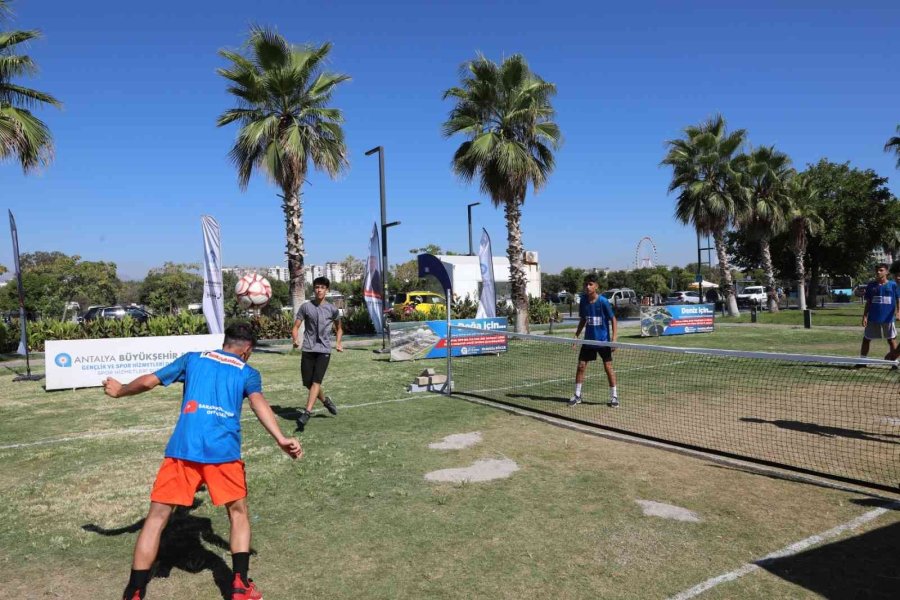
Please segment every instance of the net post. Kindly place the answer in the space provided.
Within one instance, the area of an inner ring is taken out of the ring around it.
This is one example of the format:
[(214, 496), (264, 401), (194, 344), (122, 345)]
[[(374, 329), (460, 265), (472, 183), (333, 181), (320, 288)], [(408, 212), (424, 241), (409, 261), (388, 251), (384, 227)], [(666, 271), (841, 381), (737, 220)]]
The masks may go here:
[(452, 302), (451, 289), (446, 289), (446, 308), (447, 330), (447, 379), (441, 391), (441, 392), (449, 396), (452, 392), (452, 331), (451, 320)]

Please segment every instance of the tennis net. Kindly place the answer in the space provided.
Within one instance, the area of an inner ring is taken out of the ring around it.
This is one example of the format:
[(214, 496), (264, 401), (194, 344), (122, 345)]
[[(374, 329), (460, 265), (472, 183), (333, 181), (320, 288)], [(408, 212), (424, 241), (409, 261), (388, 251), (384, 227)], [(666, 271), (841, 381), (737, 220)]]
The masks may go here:
[[(892, 362), (870, 359), (672, 347), (641, 344), (577, 341), (570, 338), (491, 331), (490, 335), (504, 337), (509, 351), (494, 355), (453, 357), (453, 393), (510, 405), (596, 427), (697, 450), (748, 460), (893, 492), (900, 492), (900, 377)], [(609, 407), (609, 386), (601, 357), (587, 364), (580, 404), (569, 405), (575, 390), (575, 375), (580, 347), (613, 348), (612, 363), (616, 376), (619, 408)], [(480, 330), (454, 325), (450, 333), (459, 340)]]

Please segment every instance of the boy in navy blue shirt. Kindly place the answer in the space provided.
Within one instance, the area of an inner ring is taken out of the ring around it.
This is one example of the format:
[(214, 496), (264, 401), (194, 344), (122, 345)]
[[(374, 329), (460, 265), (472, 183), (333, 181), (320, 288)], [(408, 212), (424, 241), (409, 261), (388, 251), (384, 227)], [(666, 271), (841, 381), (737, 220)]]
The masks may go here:
[(861, 345), (860, 356), (865, 358), (869, 353), (871, 339), (886, 339), (890, 349), (884, 359), (889, 360), (895, 360), (898, 354), (897, 337), (895, 322), (900, 316), (900, 292), (896, 283), (888, 280), (888, 265), (882, 262), (876, 266), (876, 280), (869, 283), (865, 291), (865, 305), (862, 322), (864, 328), (864, 338)]
[[(580, 320), (574, 337), (578, 339), (581, 333), (585, 329), (585, 340), (606, 341), (616, 342), (617, 336), (617, 321), (612, 307), (607, 299), (600, 295), (596, 275), (588, 274), (584, 280), (585, 293), (581, 297), (579, 308)], [(614, 348), (607, 346), (582, 345), (579, 353), (576, 377), (575, 393), (568, 402), (568, 406), (575, 406), (583, 400), (581, 394), (587, 363), (596, 360), (597, 356), (601, 357), (610, 387), (609, 406), (615, 408), (619, 406), (616, 383), (616, 375), (612, 365), (612, 352)]]
[(125, 386), (112, 377), (103, 381), (105, 393), (114, 399), (146, 392), (160, 384), (167, 386), (175, 382), (184, 382), (183, 399), (179, 418), (169, 442), (151, 494), (151, 505), (135, 547), (131, 576), (123, 595), (123, 600), (143, 600), (150, 577), (150, 570), (157, 555), (161, 534), (176, 506), (191, 506), (198, 487), (205, 484), (215, 505), (225, 505), (231, 524), (230, 544), (234, 570), (232, 600), (261, 600), (262, 596), (248, 577), (250, 540), (245, 469), (241, 456), (241, 431), (240, 416), (244, 398), (248, 398), (252, 409), (263, 426), (272, 436), (281, 449), (294, 459), (302, 457), (303, 452), (299, 440), (283, 436), (272, 410), (263, 395), (259, 372), (246, 364), (256, 342), (252, 329), (243, 323), (226, 328), (222, 351), (190, 352), (154, 373), (142, 375)]

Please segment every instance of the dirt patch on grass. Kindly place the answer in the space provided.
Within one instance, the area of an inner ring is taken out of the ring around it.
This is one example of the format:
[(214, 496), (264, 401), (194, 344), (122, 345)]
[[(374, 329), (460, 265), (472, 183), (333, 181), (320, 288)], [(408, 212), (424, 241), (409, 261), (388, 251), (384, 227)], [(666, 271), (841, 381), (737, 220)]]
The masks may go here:
[(482, 441), (482, 433), (478, 431), (474, 432), (448, 435), (439, 442), (431, 443), (428, 448), (438, 450), (455, 450), (464, 449), (473, 446)]
[(638, 499), (634, 501), (642, 508), (644, 516), (651, 516), (686, 522), (701, 522), (702, 520), (697, 513), (684, 508), (664, 503), (654, 501)]
[(519, 469), (518, 465), (510, 459), (482, 459), (467, 467), (444, 469), (431, 472), (425, 475), (425, 480), (436, 482), (450, 482), (454, 483), (469, 482), (480, 482), (506, 478)]

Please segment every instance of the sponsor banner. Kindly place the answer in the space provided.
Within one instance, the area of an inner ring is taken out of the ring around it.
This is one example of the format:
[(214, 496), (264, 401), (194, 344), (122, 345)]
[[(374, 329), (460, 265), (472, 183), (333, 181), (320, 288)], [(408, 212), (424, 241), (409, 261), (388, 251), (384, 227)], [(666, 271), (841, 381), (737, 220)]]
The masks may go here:
[(201, 220), (204, 250), (204, 293), (202, 301), (202, 308), (210, 333), (219, 334), (224, 332), (224, 305), (223, 282), (221, 259), (221, 241), (219, 224), (212, 216), (204, 215)]
[(203, 335), (97, 339), (87, 340), (45, 341), (46, 390), (65, 389), (100, 386), (105, 378), (112, 377), (123, 383), (127, 383), (142, 375), (154, 372), (188, 352), (216, 350), (222, 348), (224, 334), (207, 334)]
[(641, 306), (641, 336), (659, 336), (714, 332), (715, 305), (711, 304), (685, 304), (683, 305), (649, 306)]
[[(429, 358), (447, 358), (447, 321), (414, 321), (390, 323), (391, 361), (402, 361)], [(485, 354), (494, 354), (507, 351), (507, 336), (491, 332), (506, 331), (509, 322), (505, 318), (461, 319), (450, 320), (451, 325), (478, 328), (480, 332), (469, 331), (461, 332), (454, 330), (452, 338), (452, 357)]]
[(479, 302), (476, 314), (476, 318), (492, 318), (496, 317), (496, 298), (495, 283), (493, 267), (493, 260), (490, 237), (485, 229), (483, 229), (479, 252), (479, 259), (482, 282), (482, 288)]
[(366, 306), (375, 330), (378, 335), (383, 334), (384, 320), (384, 305), (382, 279), (381, 254), (377, 227), (373, 222), (373, 228), (370, 240), (369, 256), (365, 265), (365, 271), (363, 287), (363, 294)]

